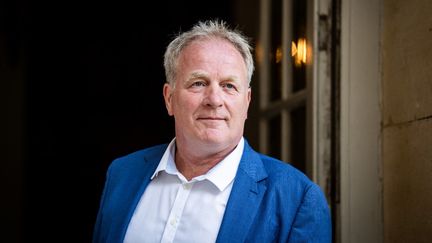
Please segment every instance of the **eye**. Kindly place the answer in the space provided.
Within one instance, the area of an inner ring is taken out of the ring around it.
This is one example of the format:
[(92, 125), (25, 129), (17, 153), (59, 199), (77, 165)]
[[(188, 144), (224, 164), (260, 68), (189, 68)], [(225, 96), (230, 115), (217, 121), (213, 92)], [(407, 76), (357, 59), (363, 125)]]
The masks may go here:
[(234, 85), (231, 83), (224, 83), (222, 86), (222, 87), (227, 89), (230, 90), (237, 90), (235, 85)]
[(202, 87), (206, 86), (206, 83), (203, 81), (195, 81), (197, 82), (193, 82), (191, 86), (192, 87)]

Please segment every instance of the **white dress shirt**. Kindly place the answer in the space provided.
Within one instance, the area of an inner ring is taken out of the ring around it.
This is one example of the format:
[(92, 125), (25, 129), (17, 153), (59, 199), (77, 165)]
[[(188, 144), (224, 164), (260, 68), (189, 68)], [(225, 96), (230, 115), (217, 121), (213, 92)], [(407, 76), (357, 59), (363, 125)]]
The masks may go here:
[(135, 210), (130, 222), (124, 239), (124, 243), (153, 242), (176, 242), (180, 243), (184, 242), (215, 243), (233, 183), (244, 148), (244, 139), (242, 138), (236, 148), (225, 158), (205, 174), (194, 178), (189, 181), (177, 170), (175, 163), (175, 137), (169, 145), (152, 177)]

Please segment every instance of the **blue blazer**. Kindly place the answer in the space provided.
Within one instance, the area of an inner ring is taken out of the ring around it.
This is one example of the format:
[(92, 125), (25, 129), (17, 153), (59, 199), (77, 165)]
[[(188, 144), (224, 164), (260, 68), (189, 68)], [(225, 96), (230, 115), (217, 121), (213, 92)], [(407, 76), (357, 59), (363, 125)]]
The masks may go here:
[[(217, 238), (217, 242), (225, 243), (232, 242), (331, 242), (331, 223), (328, 204), (320, 188), (294, 167), (275, 159), (256, 152), (245, 142), (244, 150)], [(107, 177), (94, 230), (93, 243), (111, 243), (123, 242), (127, 228), (135, 209), (155, 170), (168, 144), (164, 144), (135, 152), (113, 161), (107, 172)]]

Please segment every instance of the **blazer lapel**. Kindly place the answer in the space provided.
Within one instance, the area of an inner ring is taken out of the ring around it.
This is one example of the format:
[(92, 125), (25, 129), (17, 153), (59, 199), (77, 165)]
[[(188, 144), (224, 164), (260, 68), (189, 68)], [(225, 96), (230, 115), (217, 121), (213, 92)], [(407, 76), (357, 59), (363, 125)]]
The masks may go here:
[(236, 176), (230, 196), (219, 232), (217, 242), (244, 242), (258, 210), (267, 187), (262, 182), (267, 176), (265, 169), (259, 156), (248, 144), (245, 139), (245, 146), (243, 154)]
[(165, 152), (166, 146), (163, 146), (161, 149), (152, 151), (144, 156), (141, 167), (134, 172), (138, 173), (134, 176), (129, 176), (130, 178), (127, 188), (124, 188), (124, 197), (125, 202), (124, 205), (128, 205), (123, 209), (125, 210), (120, 210), (117, 223), (113, 223), (111, 226), (110, 236), (108, 238), (114, 240), (111, 242), (123, 242), (127, 229), (133, 214), (140, 199), (146, 188), (149, 184), (151, 180), (150, 179), (157, 167), (164, 152)]

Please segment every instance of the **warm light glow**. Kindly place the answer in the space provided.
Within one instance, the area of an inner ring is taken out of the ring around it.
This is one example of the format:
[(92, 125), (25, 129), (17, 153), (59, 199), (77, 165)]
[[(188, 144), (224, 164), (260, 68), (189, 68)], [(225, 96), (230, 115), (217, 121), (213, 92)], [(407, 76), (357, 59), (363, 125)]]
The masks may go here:
[(259, 41), (256, 45), (255, 52), (255, 57), (258, 64), (261, 65), (263, 61), (263, 50), (262, 46), (260, 42)]
[(303, 38), (299, 38), (297, 41), (297, 45), (293, 40), (292, 43), (291, 54), (294, 59), (294, 62), (295, 66), (299, 67), (300, 66), (307, 63), (307, 46), (306, 39)]
[(282, 49), (283, 48), (279, 47), (276, 49), (275, 58), (276, 63), (281, 63), (282, 59)]

